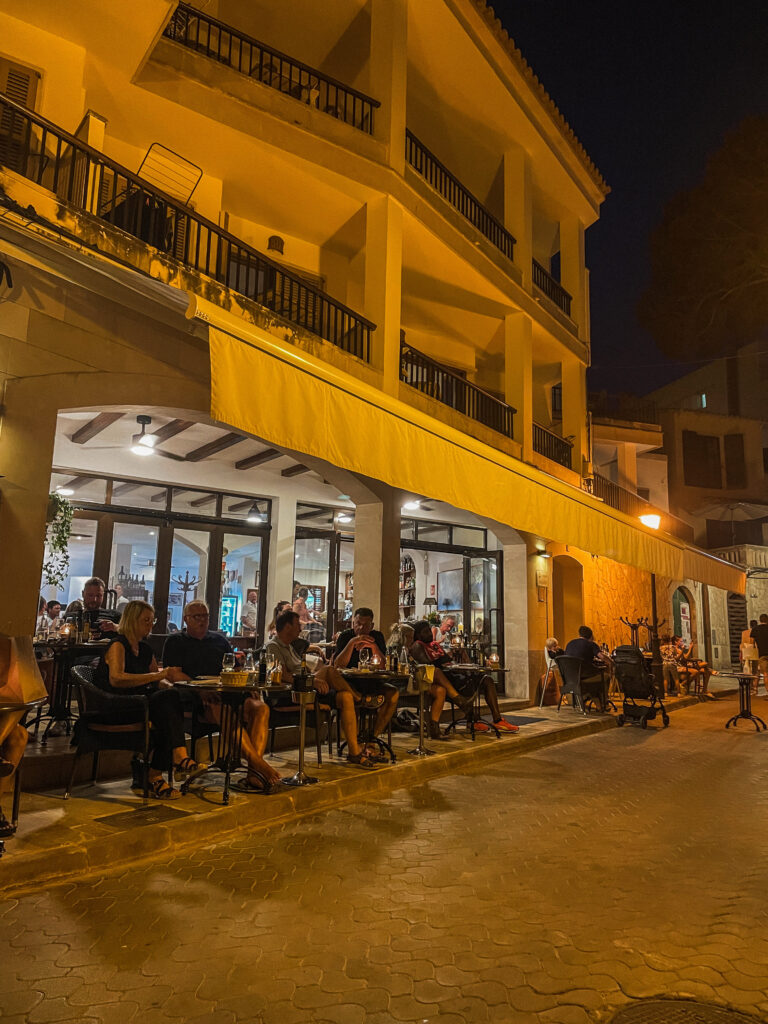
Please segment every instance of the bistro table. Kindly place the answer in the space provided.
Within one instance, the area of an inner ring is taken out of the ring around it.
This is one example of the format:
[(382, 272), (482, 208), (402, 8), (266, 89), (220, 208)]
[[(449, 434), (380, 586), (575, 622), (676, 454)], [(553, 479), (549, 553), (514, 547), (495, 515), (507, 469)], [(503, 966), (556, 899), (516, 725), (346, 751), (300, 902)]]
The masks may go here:
[(736, 726), (740, 719), (750, 720), (754, 725), (758, 733), (761, 725), (763, 730), (767, 729), (765, 722), (758, 716), (753, 713), (751, 705), (752, 686), (757, 677), (749, 673), (724, 673), (737, 679), (739, 684), (739, 698), (740, 708), (738, 713), (730, 718), (726, 724), (726, 729), (732, 725)]
[(496, 738), (500, 738), (500, 733), (490, 718), (482, 716), (480, 684), (484, 676), (503, 674), (509, 670), (500, 667), (492, 666), (482, 666), (472, 663), (460, 663), (447, 666), (442, 670), (450, 677), (450, 673), (459, 673), (475, 683), (475, 691), (473, 697), (474, 705), (469, 717), (452, 721), (447, 727), (446, 732), (455, 731), (457, 726), (463, 721), (469, 727), (472, 740), (475, 741), (475, 725), (480, 722), (488, 726), (495, 734)]
[[(224, 774), (223, 805), (229, 805), (230, 781), (232, 773), (243, 770), (241, 750), (241, 742), (244, 725), (243, 712), (246, 700), (250, 697), (259, 697), (259, 688), (256, 681), (249, 678), (246, 685), (236, 685), (226, 681), (227, 672), (221, 675), (174, 683), (175, 688), (198, 692), (203, 691), (218, 693), (221, 700), (221, 720), (217, 743), (216, 756), (210, 765), (199, 768), (188, 776), (180, 787), (181, 794), (187, 795), (190, 784), (210, 772), (219, 772)], [(249, 672), (248, 677), (256, 675)]]
[[(374, 734), (375, 718), (384, 701), (385, 691), (388, 687), (400, 688), (400, 684), (407, 681), (408, 677), (396, 672), (381, 669), (371, 670), (359, 669), (341, 669), (341, 674), (360, 698), (355, 702), (358, 719), (358, 741), (363, 748), (376, 744), (381, 753), (387, 753), (392, 764), (396, 762), (396, 756), (389, 742)], [(346, 741), (339, 746), (339, 755), (346, 745)]]
[(91, 640), (81, 643), (70, 643), (67, 639), (39, 641), (34, 646), (47, 648), (52, 652), (54, 661), (51, 692), (49, 696), (49, 710), (47, 714), (37, 716), (34, 726), (33, 740), (37, 740), (40, 725), (43, 720), (48, 720), (39, 743), (46, 747), (49, 733), (56, 723), (65, 723), (66, 735), (70, 735), (73, 718), (71, 707), (72, 688), (71, 669), (78, 660), (90, 657), (94, 659), (100, 656), (110, 644), (111, 637), (98, 640)]

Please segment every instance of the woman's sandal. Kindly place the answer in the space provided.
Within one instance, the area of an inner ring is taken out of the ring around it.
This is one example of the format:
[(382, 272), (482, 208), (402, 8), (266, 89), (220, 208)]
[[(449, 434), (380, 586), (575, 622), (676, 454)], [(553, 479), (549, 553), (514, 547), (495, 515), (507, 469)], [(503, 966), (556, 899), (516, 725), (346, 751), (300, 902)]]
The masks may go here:
[(249, 771), (248, 776), (231, 784), (231, 788), (238, 792), (254, 794), (274, 795), (285, 790), (282, 781), (269, 782), (265, 776), (259, 772)]
[(163, 777), (159, 777), (149, 782), (149, 789), (150, 795), (157, 799), (164, 800), (172, 800), (180, 798), (181, 794), (179, 790), (172, 788)]
[(196, 771), (201, 766), (192, 758), (188, 756), (183, 758), (178, 764), (174, 764), (173, 767), (174, 775), (179, 778), (185, 777)]
[(346, 760), (348, 764), (365, 769), (376, 769), (376, 764), (362, 751), (356, 755), (348, 754)]
[(375, 745), (366, 745), (363, 749), (364, 756), (374, 764), (387, 764), (390, 759)]

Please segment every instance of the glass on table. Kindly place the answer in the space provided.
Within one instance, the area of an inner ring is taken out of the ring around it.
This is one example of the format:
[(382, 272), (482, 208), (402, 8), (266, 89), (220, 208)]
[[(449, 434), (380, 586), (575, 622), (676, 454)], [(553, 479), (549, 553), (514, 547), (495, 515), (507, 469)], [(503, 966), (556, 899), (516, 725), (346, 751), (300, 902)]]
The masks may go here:
[(371, 659), (371, 655), (372, 653), (369, 647), (365, 647), (360, 650), (359, 655), (359, 664), (361, 668), (367, 668)]
[(222, 672), (234, 672), (236, 661), (234, 653), (230, 652), (223, 655), (222, 666)]

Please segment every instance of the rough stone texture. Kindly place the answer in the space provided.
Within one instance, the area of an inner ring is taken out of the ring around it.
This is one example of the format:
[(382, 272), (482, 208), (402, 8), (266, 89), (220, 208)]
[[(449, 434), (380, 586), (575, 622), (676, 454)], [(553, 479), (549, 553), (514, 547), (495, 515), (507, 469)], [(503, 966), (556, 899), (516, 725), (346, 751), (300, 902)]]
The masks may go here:
[(736, 704), (731, 698), (676, 714), (669, 730), (617, 729), (438, 779), (371, 801), (353, 804), (255, 833), (242, 832), (218, 844), (109, 876), (0, 902), (0, 1016), (6, 1024), (64, 1021), (232, 1023), (245, 1020), (263, 1024), (437, 1022), (606, 1022), (615, 1009), (637, 999), (663, 996), (701, 999), (765, 1018), (768, 1014), (768, 941), (765, 936), (766, 804), (763, 781), (768, 734), (722, 728)]

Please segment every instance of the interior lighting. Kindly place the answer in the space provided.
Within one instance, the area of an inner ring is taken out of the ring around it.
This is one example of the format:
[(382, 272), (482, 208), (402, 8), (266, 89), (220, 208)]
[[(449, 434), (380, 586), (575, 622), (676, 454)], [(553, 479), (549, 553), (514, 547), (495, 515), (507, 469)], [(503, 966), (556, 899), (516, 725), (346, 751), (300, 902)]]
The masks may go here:
[(265, 516), (260, 511), (257, 504), (255, 502), (251, 507), (247, 515), (246, 520), (248, 524), (258, 525), (265, 521)]
[(351, 500), (349, 495), (345, 494), (338, 494), (337, 496), (337, 500)]
[(337, 516), (337, 521), (343, 523), (348, 523), (352, 521), (352, 517), (348, 514), (344, 513), (339, 513)]
[(58, 486), (56, 489), (56, 493), (62, 496), (67, 497), (74, 495), (75, 492), (73, 488), (69, 488)]
[(145, 432), (147, 427), (151, 422), (151, 417), (144, 415), (138, 415), (137, 420), (141, 427), (140, 434), (133, 435), (130, 451), (135, 455), (146, 456), (153, 454), (153, 449), (158, 439), (154, 436)]
[(536, 553), (539, 557), (546, 558), (551, 558), (552, 554), (545, 549), (536, 549)]
[(412, 500), (405, 503), (402, 507), (402, 511), (414, 511), (420, 509), (420, 501), (416, 500)]
[(661, 522), (661, 518), (659, 514), (653, 513), (648, 513), (639, 516), (640, 521), (646, 526), (651, 529), (658, 530)]

